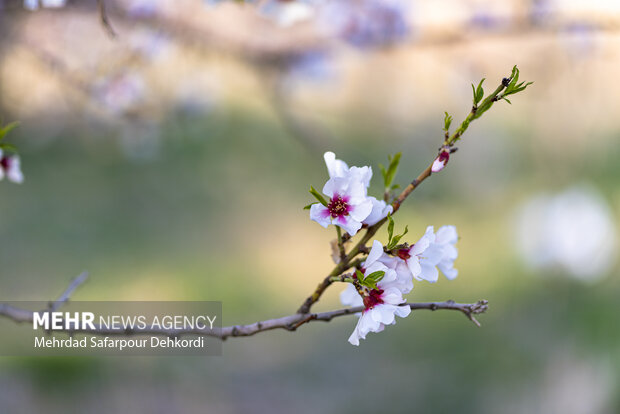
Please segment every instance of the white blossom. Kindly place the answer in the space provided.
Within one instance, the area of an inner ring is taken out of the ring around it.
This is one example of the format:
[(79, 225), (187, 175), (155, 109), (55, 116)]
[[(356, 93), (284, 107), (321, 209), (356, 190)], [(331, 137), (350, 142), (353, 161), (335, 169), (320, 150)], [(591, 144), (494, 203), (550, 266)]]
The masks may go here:
[(389, 214), (393, 212), (393, 208), (392, 205), (388, 205), (385, 201), (381, 200), (377, 200), (375, 197), (369, 196), (369, 198), (372, 202), (372, 210), (368, 217), (363, 220), (363, 224), (371, 226), (383, 219)]
[(455, 226), (443, 226), (435, 235), (433, 226), (429, 226), (423, 236), (414, 244), (410, 248), (398, 250), (398, 257), (403, 260), (406, 264), (413, 277), (418, 280), (425, 280), (433, 283), (437, 281), (439, 276), (438, 267), (450, 281), (458, 275), (457, 270), (453, 268), (453, 264), (458, 255), (455, 245), (458, 237)]
[(328, 198), (326, 207), (319, 203), (312, 205), (310, 209), (310, 218), (326, 228), (331, 223), (342, 228), (353, 237), (362, 226), (362, 222), (371, 214), (373, 205), (371, 198), (367, 196), (367, 188), (373, 173), (370, 167), (349, 167), (342, 161), (336, 159), (334, 153), (328, 152), (324, 156), (330, 177), (322, 191)]
[(24, 181), (24, 177), (21, 168), (21, 163), (20, 159), (18, 155), (4, 155), (0, 149), (0, 181), (6, 176), (9, 181), (20, 184)]
[(384, 277), (376, 284), (377, 288), (373, 289), (364, 288), (364, 298), (359, 294), (353, 284), (349, 284), (345, 290), (341, 293), (340, 298), (344, 305), (355, 306), (365, 306), (353, 332), (349, 338), (349, 342), (354, 345), (359, 345), (359, 339), (364, 339), (369, 332), (382, 332), (386, 325), (395, 324), (395, 316), (404, 317), (408, 316), (411, 310), (405, 303), (396, 272), (383, 264), (380, 259), (385, 255), (381, 242), (375, 241), (366, 261), (362, 264), (363, 274), (367, 276), (378, 271), (384, 271)]

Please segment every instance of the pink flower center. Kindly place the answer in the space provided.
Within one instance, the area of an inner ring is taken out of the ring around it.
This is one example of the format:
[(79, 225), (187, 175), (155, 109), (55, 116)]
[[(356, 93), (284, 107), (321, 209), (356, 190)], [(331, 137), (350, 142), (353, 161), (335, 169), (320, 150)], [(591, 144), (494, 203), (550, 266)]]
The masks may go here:
[(399, 249), (397, 253), (398, 257), (405, 261), (411, 257), (410, 253), (408, 252), (411, 250), (407, 249)]
[(0, 165), (4, 170), (8, 170), (10, 166), (11, 160), (8, 158), (10, 157), (2, 157), (0, 160)]
[(383, 299), (381, 297), (384, 291), (381, 289), (373, 289), (363, 298), (365, 309), (366, 310), (372, 309), (376, 305), (384, 303)]
[(346, 216), (349, 214), (351, 208), (348, 204), (348, 197), (344, 197), (334, 194), (327, 206), (329, 212), (331, 217), (334, 218)]
[(445, 150), (443, 151), (441, 151), (438, 157), (438, 160), (444, 164), (446, 164), (449, 160), (449, 151)]

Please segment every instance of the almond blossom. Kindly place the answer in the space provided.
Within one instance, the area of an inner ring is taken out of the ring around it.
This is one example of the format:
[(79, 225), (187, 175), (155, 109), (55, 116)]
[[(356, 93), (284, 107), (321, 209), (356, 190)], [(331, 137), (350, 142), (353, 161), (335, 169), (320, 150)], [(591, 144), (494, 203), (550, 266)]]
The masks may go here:
[(428, 226), (424, 235), (414, 244), (408, 248), (398, 249), (397, 256), (405, 262), (413, 277), (418, 280), (425, 280), (433, 283), (438, 280), (438, 267), (447, 278), (451, 280), (457, 276), (457, 270), (453, 268), (453, 264), (458, 255), (458, 251), (454, 245), (458, 239), (458, 235), (454, 226), (442, 226), (435, 235), (433, 226)]
[(6, 176), (9, 181), (20, 184), (24, 181), (24, 177), (21, 168), (21, 164), (20, 159), (18, 155), (3, 155), (3, 151), (0, 149), (0, 181)]
[(327, 152), (324, 156), (330, 178), (324, 186), (322, 192), (329, 198), (326, 205), (318, 203), (312, 205), (310, 209), (310, 218), (326, 228), (330, 224), (338, 225), (352, 236), (362, 227), (363, 221), (371, 214), (373, 207), (372, 199), (367, 196), (367, 190), (372, 174), (371, 167), (348, 167), (346, 163), (335, 158), (335, 154)]
[(403, 293), (400, 289), (396, 272), (386, 266), (379, 260), (384, 254), (382, 244), (375, 240), (366, 261), (362, 265), (362, 273), (366, 276), (378, 271), (384, 272), (383, 278), (376, 284), (376, 288), (361, 287), (362, 297), (353, 284), (349, 284), (345, 290), (341, 293), (340, 298), (343, 304), (353, 306), (365, 306), (356, 326), (348, 341), (353, 345), (359, 345), (359, 338), (364, 339), (369, 332), (382, 332), (386, 325), (395, 324), (395, 316), (406, 317), (412, 311), (403, 298)]

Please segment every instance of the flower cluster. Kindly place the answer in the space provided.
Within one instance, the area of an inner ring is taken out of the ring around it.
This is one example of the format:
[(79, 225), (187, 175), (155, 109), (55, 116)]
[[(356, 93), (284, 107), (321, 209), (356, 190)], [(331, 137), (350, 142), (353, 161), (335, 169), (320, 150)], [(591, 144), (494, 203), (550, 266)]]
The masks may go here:
[(409, 247), (387, 252), (379, 241), (375, 240), (372, 248), (366, 260), (361, 266), (361, 271), (364, 276), (369, 276), (376, 272), (384, 272), (383, 276), (376, 284), (376, 288), (360, 287), (356, 277), (341, 294), (341, 301), (344, 305), (353, 306), (365, 306), (353, 332), (349, 338), (349, 342), (354, 345), (359, 345), (359, 339), (365, 339), (368, 332), (381, 332), (386, 325), (395, 324), (395, 316), (404, 317), (409, 315), (410, 309), (402, 297), (413, 289), (413, 279), (434, 282), (438, 280), (439, 269), (449, 280), (454, 279), (458, 273), (453, 264), (458, 254), (455, 244), (458, 238), (455, 226), (443, 226), (435, 233), (431, 225), (426, 232), (416, 243)]
[[(314, 195), (321, 201), (310, 206), (310, 218), (325, 227), (331, 224), (341, 227), (353, 237), (363, 225), (371, 226), (388, 217), (390, 225), (388, 227), (389, 241), (385, 247), (375, 239), (367, 257), (357, 268), (350, 278), (343, 279), (349, 283), (340, 296), (342, 304), (353, 307), (364, 306), (358, 322), (349, 339), (350, 344), (359, 345), (360, 338), (364, 339), (369, 332), (380, 332), (388, 325), (395, 324), (395, 316), (406, 317), (412, 311), (403, 297), (413, 289), (413, 280), (423, 280), (433, 283), (438, 281), (440, 270), (448, 280), (456, 279), (458, 272), (453, 266), (458, 254), (455, 244), (459, 238), (455, 226), (443, 226), (435, 232), (433, 226), (429, 226), (418, 241), (410, 245), (406, 243), (398, 244), (406, 232), (398, 236), (393, 236), (392, 206), (366, 194), (373, 173), (370, 167), (350, 167), (344, 162), (335, 158), (335, 153), (327, 152), (324, 156), (330, 178), (325, 185), (322, 192), (329, 199), (322, 198), (319, 193)], [(386, 180), (387, 188), (391, 183), (391, 178)]]

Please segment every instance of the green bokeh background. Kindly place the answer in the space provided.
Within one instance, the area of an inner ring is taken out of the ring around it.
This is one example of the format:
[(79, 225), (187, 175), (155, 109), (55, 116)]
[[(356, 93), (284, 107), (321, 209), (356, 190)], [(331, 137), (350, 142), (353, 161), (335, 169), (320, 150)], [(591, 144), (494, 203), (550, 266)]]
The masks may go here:
[[(519, 204), (541, 191), (560, 191), (578, 182), (595, 186), (616, 216), (620, 212), (618, 122), (614, 121), (592, 134), (591, 143), (576, 151), (571, 141), (549, 144), (552, 128), (579, 129), (587, 120), (577, 101), (558, 113), (549, 81), (554, 71), (572, 78), (570, 67), (545, 68), (526, 59), (527, 49), (513, 56), (501, 57), (502, 64), (523, 58), (522, 78), (538, 82), (523, 97), (494, 109), (472, 125), (445, 171), (430, 178), (407, 201), (397, 216), (397, 228), (408, 224), (412, 238), (422, 234), (427, 225), (455, 224), (459, 231), (459, 277), (451, 283), (442, 278), (435, 286), (418, 282), (408, 299), (418, 301), (453, 299), (462, 302), (489, 299), (490, 308), (478, 329), (459, 313), (420, 311), (353, 347), (346, 341), (355, 323), (354, 317), (307, 325), (294, 333), (277, 331), (226, 341), (222, 358), (0, 358), (0, 413), (130, 412), (135, 413), (201, 412), (342, 413), (404, 412), (517, 413), (620, 413), (620, 332), (618, 325), (620, 282), (617, 265), (594, 284), (576, 281), (558, 270), (532, 271), (515, 252), (514, 216)], [(26, 181), (22, 186), (1, 182), (0, 300), (53, 300), (74, 276), (87, 269), (92, 276), (74, 295), (81, 300), (222, 300), (225, 324), (248, 323), (292, 313), (331, 266), (329, 243), (335, 234), (310, 221), (302, 207), (311, 201), (308, 186), (320, 187), (327, 177), (321, 154), (329, 149), (353, 165), (372, 165), (375, 173), (371, 191), (380, 195), (377, 165), (398, 150), (404, 155), (397, 181), (405, 185), (431, 161), (441, 137), (442, 108), (451, 109), (457, 123), (468, 110), (467, 80), (452, 97), (437, 96), (431, 115), (420, 115), (403, 128), (392, 125), (387, 116), (354, 108), (337, 113), (338, 121), (330, 125), (334, 140), (309, 148), (272, 116), (231, 102), (196, 118), (171, 111), (158, 122), (158, 155), (141, 159), (126, 156), (112, 131), (75, 125), (75, 118), (42, 141), (36, 135), (46, 124), (30, 117), (11, 135), (21, 152)], [(339, 287), (332, 287), (315, 309), (337, 308)], [(549, 111), (547, 129), (528, 121), (539, 111)], [(502, 71), (472, 70), (476, 77), (500, 78)], [(588, 108), (598, 106), (596, 92), (582, 98)]]

